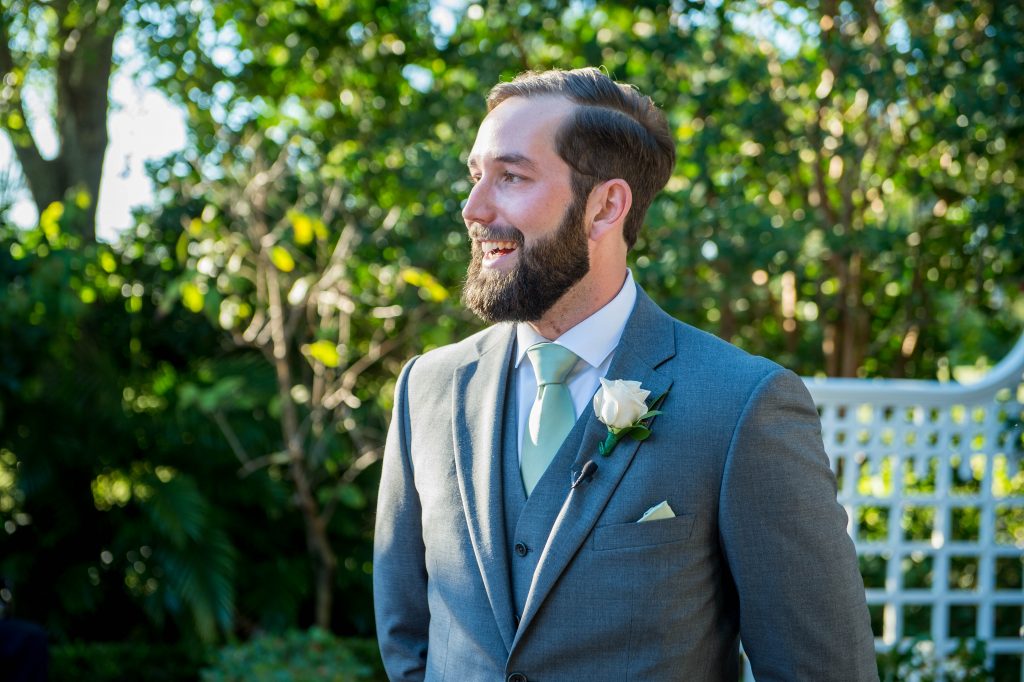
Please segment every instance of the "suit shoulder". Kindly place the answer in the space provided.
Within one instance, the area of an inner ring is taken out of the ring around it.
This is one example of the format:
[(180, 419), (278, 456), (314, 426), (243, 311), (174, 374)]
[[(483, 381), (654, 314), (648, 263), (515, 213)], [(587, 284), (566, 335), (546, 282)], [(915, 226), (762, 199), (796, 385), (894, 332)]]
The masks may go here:
[(676, 360), (686, 363), (689, 371), (698, 371), (710, 378), (726, 379), (753, 387), (768, 376), (780, 372), (789, 372), (785, 368), (770, 359), (752, 354), (712, 334), (673, 318), (677, 349)]
[(510, 335), (514, 335), (514, 326), (502, 323), (491, 326), (457, 342), (429, 350), (416, 358), (415, 364), (410, 371), (410, 382), (415, 383), (423, 381), (436, 385), (437, 381), (443, 381), (450, 378), (457, 367), (478, 356), (509, 341)]

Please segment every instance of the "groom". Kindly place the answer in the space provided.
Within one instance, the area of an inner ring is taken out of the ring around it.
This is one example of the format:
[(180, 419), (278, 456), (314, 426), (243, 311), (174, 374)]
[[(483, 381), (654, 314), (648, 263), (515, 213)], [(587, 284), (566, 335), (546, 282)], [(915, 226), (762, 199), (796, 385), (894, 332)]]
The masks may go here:
[(877, 680), (871, 629), (854, 550), (821, 439), (818, 415), (799, 377), (667, 316), (635, 284), (626, 263), (648, 207), (674, 170), (674, 143), (664, 116), (649, 98), (593, 69), (526, 73), (494, 88), (467, 165), (474, 184), (462, 214), (473, 244), (463, 303), (493, 326), (457, 344), (432, 351), (408, 363), (399, 379), (384, 460), (376, 524), (374, 582), (379, 642), (391, 680), (499, 681), (737, 680), (741, 639), (757, 680)]

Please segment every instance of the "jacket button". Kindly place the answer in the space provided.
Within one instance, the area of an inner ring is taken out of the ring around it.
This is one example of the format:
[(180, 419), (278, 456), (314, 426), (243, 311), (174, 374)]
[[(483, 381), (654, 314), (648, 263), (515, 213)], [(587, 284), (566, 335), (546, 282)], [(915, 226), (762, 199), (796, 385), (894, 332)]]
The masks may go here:
[[(514, 550), (518, 556), (522, 557), (526, 555), (529, 551), (527, 546), (523, 542), (519, 542), (514, 545)], [(525, 678), (519, 679), (512, 681), (510, 677), (510, 682), (525, 682)]]
[(524, 674), (518, 673), (511, 673), (507, 678), (507, 682), (528, 682), (528, 678)]

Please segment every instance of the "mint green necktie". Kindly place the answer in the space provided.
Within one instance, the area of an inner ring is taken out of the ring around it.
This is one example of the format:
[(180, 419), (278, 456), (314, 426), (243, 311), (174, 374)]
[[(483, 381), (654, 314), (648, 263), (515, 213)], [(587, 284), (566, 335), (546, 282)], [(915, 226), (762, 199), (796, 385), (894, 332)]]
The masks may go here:
[(579, 359), (573, 352), (562, 346), (552, 343), (541, 343), (531, 346), (526, 352), (534, 369), (538, 386), (537, 395), (531, 410), (521, 453), (521, 470), (524, 486), (528, 497), (547, 468), (576, 421), (576, 416), (571, 394), (564, 381)]

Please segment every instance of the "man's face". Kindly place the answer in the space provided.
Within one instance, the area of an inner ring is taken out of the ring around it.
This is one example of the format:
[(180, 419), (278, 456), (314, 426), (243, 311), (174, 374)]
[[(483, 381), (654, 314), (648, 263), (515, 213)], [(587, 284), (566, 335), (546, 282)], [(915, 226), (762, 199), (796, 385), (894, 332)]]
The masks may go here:
[(472, 254), (462, 298), (464, 304), (485, 321), (536, 321), (589, 270), (588, 242), (584, 224), (587, 197), (575, 197), (571, 187), (570, 169), (555, 151), (555, 132), (573, 105), (562, 97), (510, 98), (495, 108), (482, 123), (468, 162), (474, 185), (462, 214), (472, 241)]

